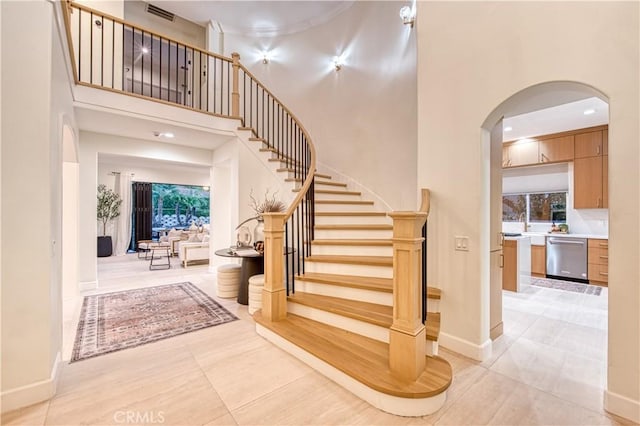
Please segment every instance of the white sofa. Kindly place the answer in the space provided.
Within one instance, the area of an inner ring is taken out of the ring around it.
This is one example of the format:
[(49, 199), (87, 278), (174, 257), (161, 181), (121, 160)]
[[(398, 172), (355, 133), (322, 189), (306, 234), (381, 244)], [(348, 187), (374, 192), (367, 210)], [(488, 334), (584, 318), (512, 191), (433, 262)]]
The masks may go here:
[(199, 262), (202, 263), (209, 263), (209, 241), (208, 234), (202, 242), (192, 241), (194, 242), (184, 241), (180, 241), (178, 245), (179, 249), (178, 254), (180, 262), (185, 268), (191, 263)]

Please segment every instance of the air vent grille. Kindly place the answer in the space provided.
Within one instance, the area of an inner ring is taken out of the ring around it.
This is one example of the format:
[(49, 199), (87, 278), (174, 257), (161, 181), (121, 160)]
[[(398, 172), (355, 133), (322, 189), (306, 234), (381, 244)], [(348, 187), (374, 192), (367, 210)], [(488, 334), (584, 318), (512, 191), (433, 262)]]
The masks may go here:
[(151, 14), (155, 15), (159, 17), (167, 20), (173, 22), (176, 16), (172, 13), (147, 2), (147, 4), (146, 11)]

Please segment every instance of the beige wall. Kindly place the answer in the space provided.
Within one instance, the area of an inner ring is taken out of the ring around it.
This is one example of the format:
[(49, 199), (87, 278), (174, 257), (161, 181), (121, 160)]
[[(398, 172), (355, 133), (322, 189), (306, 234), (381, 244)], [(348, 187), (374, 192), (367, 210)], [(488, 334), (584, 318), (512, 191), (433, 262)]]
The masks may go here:
[[(241, 60), (300, 120), (316, 145), (319, 161), (362, 184), (377, 194), (394, 209), (413, 209), (417, 208), (416, 169), (416, 69), (415, 32), (402, 24), (398, 14), (400, 4), (392, 1), (368, 2), (358, 2), (331, 21), (305, 31), (278, 37), (249, 38), (225, 33), (225, 55), (237, 50), (241, 56)], [(346, 54), (345, 65), (338, 73), (332, 67), (333, 56)], [(265, 65), (260, 54), (265, 49), (273, 51), (272, 61)]]
[[(61, 344), (61, 274), (62, 134), (63, 122), (73, 125), (71, 94), (64, 63), (64, 56), (60, 39), (54, 23), (53, 4), (45, 1), (33, 2), (2, 2), (2, 62), (20, 65), (2, 68), (2, 129), (2, 254), (2, 411), (49, 398), (55, 390), (57, 365)], [(22, 35), (20, 43), (15, 43), (16, 34)], [(15, 84), (20, 81), (29, 82), (25, 85)]]
[[(430, 217), (429, 266), (430, 281), (442, 287), (443, 336), (472, 350), (486, 344), (488, 337), (486, 300), (489, 281), (484, 264), (490, 238), (483, 225), (489, 198), (483, 166), (488, 160), (488, 152), (482, 148), (488, 131), (480, 129), (488, 115), (505, 100), (517, 92), (538, 83), (567, 80), (581, 82), (602, 91), (610, 101), (609, 150), (610, 225), (608, 391), (605, 396), (608, 409), (627, 417), (637, 416), (640, 397), (640, 342), (639, 291), (640, 273), (637, 260), (640, 256), (639, 212), (639, 74), (639, 2), (595, 2), (530, 2), (420, 2), (418, 17), (418, 185), (432, 188), (432, 213)], [(453, 247), (454, 235), (467, 235), (470, 239), (470, 252), (456, 252)]]

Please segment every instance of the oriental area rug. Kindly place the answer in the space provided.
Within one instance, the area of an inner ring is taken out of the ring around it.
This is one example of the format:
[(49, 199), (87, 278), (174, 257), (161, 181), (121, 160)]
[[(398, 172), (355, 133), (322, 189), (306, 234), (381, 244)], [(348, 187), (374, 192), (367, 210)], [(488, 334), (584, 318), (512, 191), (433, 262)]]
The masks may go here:
[(149, 343), (236, 320), (236, 317), (191, 283), (179, 283), (125, 291), (89, 296), (85, 297), (81, 311), (71, 362), (77, 361)]
[(535, 286), (567, 291), (599, 296), (602, 291), (602, 287), (592, 285), (554, 279), (533, 277), (531, 279), (531, 284)]

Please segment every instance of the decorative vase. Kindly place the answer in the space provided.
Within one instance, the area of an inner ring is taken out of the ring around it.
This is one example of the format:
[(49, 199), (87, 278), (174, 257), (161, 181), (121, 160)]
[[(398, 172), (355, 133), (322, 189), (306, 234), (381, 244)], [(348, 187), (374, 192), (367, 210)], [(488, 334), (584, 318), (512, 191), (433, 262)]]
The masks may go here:
[(237, 231), (237, 237), (236, 235), (237, 244), (236, 242), (237, 247), (246, 247), (250, 246), (251, 242), (251, 232), (250, 232), (248, 227), (244, 226), (240, 226)]
[(111, 236), (97, 236), (97, 257), (108, 257), (112, 255), (113, 248)]
[(258, 222), (255, 228), (254, 229), (254, 242), (256, 243), (260, 242), (264, 242), (264, 219), (260, 218), (256, 220)]

